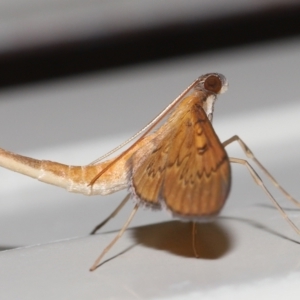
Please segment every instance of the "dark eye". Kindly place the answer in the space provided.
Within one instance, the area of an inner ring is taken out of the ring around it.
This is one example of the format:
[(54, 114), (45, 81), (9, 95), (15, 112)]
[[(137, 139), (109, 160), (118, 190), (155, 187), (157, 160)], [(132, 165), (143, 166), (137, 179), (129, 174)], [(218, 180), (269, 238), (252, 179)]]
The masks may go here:
[(217, 94), (219, 93), (222, 87), (222, 82), (218, 76), (214, 75), (209, 75), (211, 76), (207, 77), (204, 83), (204, 87), (205, 89), (214, 93)]

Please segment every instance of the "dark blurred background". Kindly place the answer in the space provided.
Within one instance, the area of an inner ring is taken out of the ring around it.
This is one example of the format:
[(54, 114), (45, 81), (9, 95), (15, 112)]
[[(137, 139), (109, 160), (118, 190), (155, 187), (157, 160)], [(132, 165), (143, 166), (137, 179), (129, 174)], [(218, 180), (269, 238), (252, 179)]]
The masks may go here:
[(217, 1), (174, 1), (163, 4), (158, 1), (144, 1), (138, 4), (134, 1), (102, 1), (98, 3), (91, 1), (63, 1), (58, 4), (29, 6), (2, 7), (0, 12), (2, 27), (0, 35), (0, 88), (56, 78), (144, 63), (228, 48), (237, 47), (300, 35), (300, 1), (243, 1), (222, 1), (222, 5)]

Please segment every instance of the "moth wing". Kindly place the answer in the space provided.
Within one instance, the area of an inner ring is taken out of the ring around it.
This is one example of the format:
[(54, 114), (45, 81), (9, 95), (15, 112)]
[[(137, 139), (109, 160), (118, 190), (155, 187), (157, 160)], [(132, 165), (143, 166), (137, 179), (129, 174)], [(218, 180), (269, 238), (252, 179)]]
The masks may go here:
[(199, 217), (216, 215), (222, 208), (228, 196), (231, 183), (231, 174), (230, 163), (226, 152), (215, 132), (202, 107), (194, 107), (189, 114), (186, 114), (184, 123), (189, 125), (178, 127), (170, 148), (162, 186), (161, 195), (168, 209), (175, 215), (193, 219)]
[(143, 147), (134, 154), (131, 160), (132, 165), (131, 178), (131, 188), (135, 197), (143, 202), (143, 204), (148, 205), (154, 208), (161, 208), (160, 197), (161, 189), (164, 179), (170, 144), (171, 146), (170, 138), (173, 134), (169, 133), (167, 134), (159, 135), (155, 135), (155, 138), (149, 140)]
[(231, 173), (229, 161), (226, 153), (203, 109), (200, 105), (198, 97), (191, 97), (186, 102), (188, 106), (174, 117), (171, 116), (169, 121), (159, 129), (157, 133), (148, 136), (142, 148), (136, 151), (131, 160), (131, 188), (137, 199), (146, 204), (159, 208), (163, 205), (175, 215), (185, 218), (193, 219), (203, 216), (209, 216), (217, 214), (223, 206), (230, 190)]

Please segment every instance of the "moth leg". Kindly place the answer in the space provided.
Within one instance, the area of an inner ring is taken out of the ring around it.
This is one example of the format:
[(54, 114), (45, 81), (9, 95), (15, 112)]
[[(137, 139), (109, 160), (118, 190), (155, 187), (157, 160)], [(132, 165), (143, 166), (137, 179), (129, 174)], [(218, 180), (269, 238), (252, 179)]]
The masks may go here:
[(90, 234), (93, 235), (101, 228), (111, 219), (117, 215), (117, 214), (124, 206), (130, 198), (130, 194), (128, 194), (117, 207), (110, 215), (94, 228)]
[(122, 228), (117, 235), (110, 243), (102, 252), (98, 258), (96, 260), (90, 269), (90, 271), (94, 271), (99, 265), (100, 262), (104, 256), (112, 247), (118, 240), (123, 234), (128, 227), (138, 209), (139, 205), (137, 204), (136, 204), (133, 209), (128, 219), (125, 223)]
[(231, 158), (230, 156), (229, 160), (233, 163), (237, 163), (243, 165), (247, 168), (253, 179), (262, 189), (266, 194), (269, 198), (273, 204), (275, 206), (282, 216), (294, 230), (298, 235), (300, 235), (300, 231), (298, 227), (293, 223), (286, 213), (278, 203), (269, 191), (265, 185), (262, 180), (254, 169), (249, 163), (247, 160), (236, 158)]
[(234, 135), (234, 136), (230, 138), (222, 143), (224, 147), (234, 142), (238, 142), (245, 154), (249, 159), (253, 160), (256, 165), (262, 170), (269, 179), (274, 186), (290, 201), (295, 205), (295, 206), (300, 207), (300, 202), (290, 195), (277, 181), (269, 172), (258, 160), (253, 153), (240, 137), (236, 135)]
[(197, 259), (198, 258), (200, 257), (197, 251), (196, 241), (197, 233), (197, 223), (193, 221), (192, 224), (192, 244), (194, 255)]

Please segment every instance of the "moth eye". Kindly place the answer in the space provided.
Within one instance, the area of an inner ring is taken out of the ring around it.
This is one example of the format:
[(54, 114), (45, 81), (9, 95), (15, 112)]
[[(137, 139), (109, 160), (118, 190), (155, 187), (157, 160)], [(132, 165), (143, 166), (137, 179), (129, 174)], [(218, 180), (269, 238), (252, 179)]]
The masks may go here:
[(222, 82), (220, 78), (218, 76), (214, 75), (211, 75), (205, 79), (204, 85), (205, 89), (214, 93), (217, 94), (221, 91), (222, 87)]

